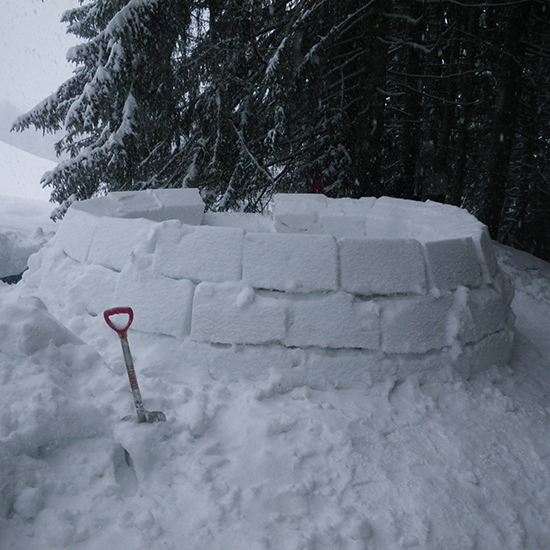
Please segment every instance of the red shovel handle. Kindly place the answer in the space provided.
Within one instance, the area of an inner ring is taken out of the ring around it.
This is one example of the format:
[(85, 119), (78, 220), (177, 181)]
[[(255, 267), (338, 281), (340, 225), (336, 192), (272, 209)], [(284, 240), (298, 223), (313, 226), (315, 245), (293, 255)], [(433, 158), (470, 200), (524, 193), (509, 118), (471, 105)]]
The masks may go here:
[[(104, 311), (104, 318), (108, 326), (114, 330), (122, 338), (126, 336), (127, 331), (132, 323), (134, 316), (132, 308), (128, 307), (116, 307)], [(125, 327), (122, 328), (115, 326), (110, 317), (119, 314), (128, 314), (128, 321)]]

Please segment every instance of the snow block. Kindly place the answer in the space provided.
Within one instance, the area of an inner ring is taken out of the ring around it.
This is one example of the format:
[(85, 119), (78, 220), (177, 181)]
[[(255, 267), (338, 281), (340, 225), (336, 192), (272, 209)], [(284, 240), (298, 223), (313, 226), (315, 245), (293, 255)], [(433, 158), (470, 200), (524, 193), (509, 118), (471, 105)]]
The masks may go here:
[(59, 247), (70, 257), (74, 260), (80, 263), (84, 263), (87, 259), (94, 233), (100, 219), (95, 215), (85, 211), (78, 207), (78, 203), (73, 203), (67, 212), (59, 228), (55, 237), (55, 245)]
[(110, 195), (74, 202), (69, 209), (80, 210), (98, 218), (105, 216), (120, 217), (116, 201), (112, 199)]
[(318, 194), (276, 194), (273, 199), (274, 209), (275, 230), (279, 233), (319, 233), (319, 213), (327, 208), (327, 199), (324, 195)]
[(341, 292), (321, 295), (304, 295), (288, 301), (289, 320), (288, 325), (288, 333), (284, 341), (285, 346), (316, 346), (326, 348), (353, 348), (378, 349), (380, 336), (379, 310), (375, 303), (358, 300), (353, 295)]
[(492, 241), (487, 227), (483, 226), (478, 238), (474, 240), (475, 245), (482, 271), (484, 282), (489, 284), (499, 271), (499, 268)]
[(58, 316), (59, 311), (67, 305), (67, 289), (71, 286), (74, 274), (81, 269), (82, 265), (67, 255), (60, 247), (55, 246), (49, 243), (29, 258), (29, 269), (23, 274), (21, 295), (28, 296), (39, 296), (46, 304), (49, 310), (54, 316)]
[(339, 243), (341, 280), (343, 291), (364, 295), (383, 294), (408, 293), (425, 294), (427, 287), (427, 282), (421, 245), (417, 241), (410, 239), (397, 239), (393, 240), (379, 239), (341, 239)]
[(326, 209), (319, 211), (319, 221), (320, 233), (332, 235), (339, 238), (364, 238), (366, 235), (366, 223), (367, 215), (377, 199), (370, 197), (363, 197), (358, 199), (343, 198), (341, 199), (327, 199)]
[(472, 237), (462, 238), (428, 242), (424, 243), (429, 266), (429, 271), (434, 286), (441, 290), (445, 289), (452, 290), (459, 286), (478, 287), (482, 282), (481, 269)]
[(238, 283), (213, 283), (203, 282), (196, 287), (193, 305), (191, 336), (193, 340), (215, 343), (234, 344), (264, 344), (283, 340), (285, 336), (287, 314), (285, 302), (275, 298), (258, 295), (251, 287)]
[(341, 198), (337, 199), (331, 198), (326, 198), (326, 208), (325, 213), (331, 216), (339, 216), (343, 217), (348, 216), (361, 216), (366, 217), (375, 203), (377, 199), (373, 197), (362, 197), (358, 199), (346, 198)]
[(155, 189), (153, 192), (161, 206), (158, 212), (156, 212), (149, 219), (160, 221), (171, 219), (177, 219), (189, 225), (200, 225), (203, 217), (205, 206), (198, 189), (194, 188), (180, 188), (176, 189)]
[(456, 362), (455, 368), (466, 379), (475, 374), (489, 369), (493, 366), (501, 367), (505, 365), (509, 362), (513, 341), (513, 331), (505, 327), (504, 329), (488, 336), (475, 343), (465, 345), (462, 353)]
[(275, 232), (273, 219), (268, 215), (257, 213), (231, 212), (205, 212), (202, 221), (202, 225), (208, 226), (231, 227), (240, 228), (247, 232)]
[(146, 218), (151, 215), (156, 211), (160, 210), (161, 205), (151, 189), (142, 191), (113, 191), (107, 194), (107, 198), (113, 202), (115, 206), (115, 214), (105, 214), (110, 215), (120, 218)]
[(116, 216), (124, 218), (144, 218), (159, 222), (172, 219), (177, 219), (189, 225), (200, 225), (205, 207), (197, 188), (178, 188), (176, 189), (155, 189), (143, 191), (115, 192), (109, 193), (108, 197), (116, 203)]
[(385, 197), (378, 198), (367, 216), (367, 237), (392, 239), (399, 238), (410, 238), (415, 239), (422, 243), (447, 239), (477, 235), (482, 225), (476, 218), (463, 209), (430, 201), (423, 202)]
[(149, 233), (155, 226), (154, 222), (146, 219), (127, 219), (107, 217), (101, 217), (93, 236), (87, 261), (92, 264), (101, 265), (107, 268), (121, 271), (133, 250), (140, 244), (147, 241)]
[(244, 233), (242, 229), (231, 227), (219, 227), (182, 225), (178, 228), (169, 225), (163, 230), (157, 231), (157, 240), (154, 257), (154, 264), (155, 270), (163, 275), (176, 279), (188, 279), (198, 282), (204, 281), (211, 282), (236, 281), (241, 279), (242, 272), (242, 254)]
[(409, 229), (406, 219), (397, 217), (393, 218), (374, 218), (371, 216), (367, 216), (366, 223), (366, 237), (373, 239), (384, 239), (388, 241), (396, 239), (401, 239), (405, 240), (411, 238), (412, 233)]
[(429, 216), (430, 221), (433, 225), (436, 215), (431, 208), (420, 202), (386, 197), (381, 197), (375, 201), (368, 213), (366, 223), (366, 233), (369, 238), (384, 239), (403, 239), (416, 238), (414, 227), (414, 220), (418, 217), (424, 217), (424, 224), (426, 220), (426, 216)]
[(177, 189), (156, 189), (141, 191), (126, 191), (112, 192), (105, 196), (74, 202), (69, 210), (79, 210), (95, 217), (109, 217), (129, 219), (136, 218), (143, 218), (159, 222), (171, 219), (177, 219), (189, 225), (200, 225), (205, 206), (197, 189), (179, 188)]
[(449, 293), (436, 298), (430, 294), (422, 297), (403, 298), (397, 298), (386, 300), (381, 304), (381, 349), (388, 353), (424, 353), (433, 349), (438, 350), (453, 344), (455, 335), (452, 326), (453, 315), (451, 315), (455, 301), (455, 297)]
[(132, 307), (135, 317), (131, 328), (141, 331), (156, 334), (170, 335), (181, 339), (190, 332), (191, 311), (195, 286), (192, 282), (185, 279), (177, 280), (159, 276), (154, 276), (151, 269), (141, 269), (129, 261), (118, 277), (117, 286), (115, 291), (113, 307), (117, 306)]
[(507, 318), (508, 308), (504, 297), (494, 289), (489, 287), (484, 287), (477, 289), (470, 289), (467, 302), (471, 319), (471, 326), (465, 332), (463, 336), (466, 342), (474, 342), (479, 340), (485, 336), (495, 333), (503, 329)]
[(244, 240), (243, 263), (243, 281), (258, 289), (284, 290), (299, 292), (311, 292), (337, 290), (338, 284), (337, 247), (333, 236), (320, 235), (272, 234), (268, 233), (248, 233)]
[(503, 272), (499, 271), (494, 277), (492, 283), (492, 287), (501, 295), (507, 309), (509, 309), (514, 298), (515, 290), (509, 278)]
[(319, 223), (320, 233), (334, 236), (340, 238), (358, 238), (365, 237), (366, 233), (366, 218), (364, 215), (360, 216), (346, 215), (348, 216), (324, 214), (319, 216)]
[[(114, 301), (114, 295), (118, 278), (118, 273), (112, 270), (99, 265), (90, 265), (84, 269), (74, 270), (70, 279), (66, 299), (67, 303), (77, 306), (77, 310), (85, 311), (94, 316), (100, 315), (107, 309), (113, 307)], [(82, 309), (78, 306), (82, 302)]]

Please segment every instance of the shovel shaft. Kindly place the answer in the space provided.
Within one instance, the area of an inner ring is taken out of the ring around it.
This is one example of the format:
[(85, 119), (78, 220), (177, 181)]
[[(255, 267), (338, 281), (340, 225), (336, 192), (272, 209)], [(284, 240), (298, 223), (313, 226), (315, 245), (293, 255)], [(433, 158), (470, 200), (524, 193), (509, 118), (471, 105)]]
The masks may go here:
[(139, 388), (128, 341), (125, 335), (120, 337), (124, 359), (125, 361), (127, 371), (131, 389), (138, 420), (142, 423), (145, 419), (145, 414), (141, 394)]

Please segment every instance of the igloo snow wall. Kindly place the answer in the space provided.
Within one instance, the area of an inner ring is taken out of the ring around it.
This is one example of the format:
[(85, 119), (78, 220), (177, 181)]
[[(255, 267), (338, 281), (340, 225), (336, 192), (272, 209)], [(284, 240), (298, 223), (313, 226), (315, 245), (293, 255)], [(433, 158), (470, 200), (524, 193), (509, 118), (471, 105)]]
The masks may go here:
[(35, 291), (56, 315), (77, 313), (81, 284), (92, 290), (93, 300), (79, 307), (95, 317), (108, 307), (123, 305), (135, 310), (134, 330), (168, 335), (199, 345), (215, 346), (221, 358), (209, 367), (220, 377), (259, 376), (254, 370), (255, 353), (272, 353), (276, 363), (286, 348), (295, 350), (282, 361), (313, 388), (333, 384), (348, 387), (376, 377), (422, 369), (437, 369), (450, 364), (466, 376), (489, 366), (506, 363), (511, 349), (513, 316), (510, 309), (513, 292), (507, 279), (500, 272), (486, 227), (462, 209), (433, 202), (422, 203), (390, 198), (330, 199), (322, 195), (275, 195), (272, 216), (236, 213), (204, 213), (204, 205), (196, 189), (182, 189), (119, 193), (72, 204), (53, 241), (32, 260), (24, 282), (28, 292)]

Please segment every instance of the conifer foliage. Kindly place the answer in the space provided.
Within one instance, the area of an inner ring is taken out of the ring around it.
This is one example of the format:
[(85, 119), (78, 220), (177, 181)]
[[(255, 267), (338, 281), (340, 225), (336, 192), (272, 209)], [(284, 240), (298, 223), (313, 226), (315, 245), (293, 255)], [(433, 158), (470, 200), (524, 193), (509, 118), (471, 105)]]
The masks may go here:
[(172, 59), (181, 31), (188, 27), (190, 15), (187, 2), (175, 0), (131, 0), (99, 0), (65, 13), (63, 18), (69, 25), (68, 30), (86, 41), (68, 52), (69, 60), (76, 64), (75, 75), (32, 111), (17, 121), (16, 128), (21, 129), (33, 125), (46, 131), (64, 128), (66, 133), (56, 147), (59, 152), (69, 152), (71, 158), (61, 163), (45, 177), (44, 184), (53, 186), (53, 199), (61, 202), (72, 195), (84, 199), (106, 190), (127, 190), (156, 185), (156, 175), (172, 151), (178, 125)]
[(429, 197), (466, 207), (489, 225), (493, 237), (550, 259), (550, 189), (547, 166), (550, 125), (550, 9), (547, 0), (517, 0), (513, 2), (394, 0), (92, 0), (63, 15), (69, 30), (83, 41), (69, 52), (75, 74), (50, 97), (16, 122), (16, 130), (33, 125), (46, 131), (65, 129), (57, 150), (71, 155), (44, 179), (58, 203), (73, 195), (82, 199), (111, 190), (197, 186), (211, 209), (261, 210), (274, 192), (323, 192), (332, 197), (389, 195), (423, 200)]

